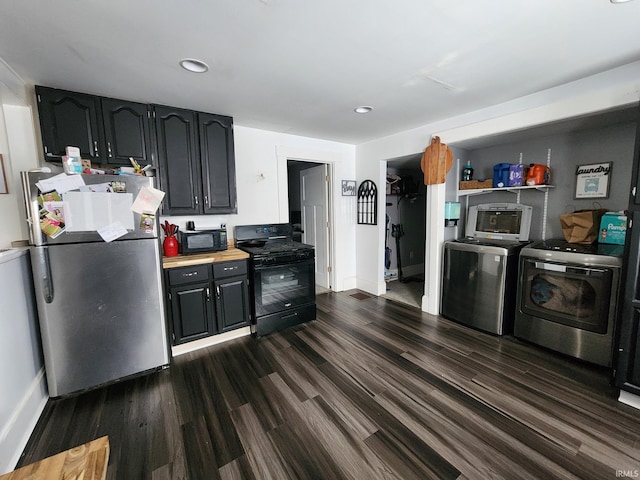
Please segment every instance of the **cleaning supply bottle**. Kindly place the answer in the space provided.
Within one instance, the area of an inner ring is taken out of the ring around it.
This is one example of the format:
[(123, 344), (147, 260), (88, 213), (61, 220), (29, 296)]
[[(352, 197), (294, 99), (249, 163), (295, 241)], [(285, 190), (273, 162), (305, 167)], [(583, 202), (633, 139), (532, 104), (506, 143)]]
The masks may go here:
[(473, 174), (473, 169), (469, 160), (468, 160), (466, 165), (463, 169), (462, 174), (462, 181), (468, 181), (472, 180)]

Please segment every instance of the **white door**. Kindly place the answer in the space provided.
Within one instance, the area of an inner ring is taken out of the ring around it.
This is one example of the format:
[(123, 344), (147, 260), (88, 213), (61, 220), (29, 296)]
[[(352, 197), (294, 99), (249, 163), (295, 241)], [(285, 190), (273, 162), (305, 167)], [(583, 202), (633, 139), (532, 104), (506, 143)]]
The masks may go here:
[(328, 212), (328, 179), (327, 166), (323, 164), (302, 171), (300, 175), (300, 189), (302, 214), (303, 242), (315, 246), (315, 272), (316, 284), (324, 288), (329, 288), (329, 235)]

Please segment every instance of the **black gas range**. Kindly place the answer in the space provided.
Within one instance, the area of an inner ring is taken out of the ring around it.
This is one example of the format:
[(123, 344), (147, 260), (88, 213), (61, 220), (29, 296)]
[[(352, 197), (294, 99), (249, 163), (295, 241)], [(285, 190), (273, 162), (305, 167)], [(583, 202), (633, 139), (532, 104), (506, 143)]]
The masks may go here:
[(293, 227), (289, 224), (238, 225), (234, 229), (234, 246), (250, 254), (251, 293), (253, 298), (252, 321), (252, 332), (259, 336), (312, 320), (316, 318), (315, 293), (315, 251), (313, 246), (293, 241)]

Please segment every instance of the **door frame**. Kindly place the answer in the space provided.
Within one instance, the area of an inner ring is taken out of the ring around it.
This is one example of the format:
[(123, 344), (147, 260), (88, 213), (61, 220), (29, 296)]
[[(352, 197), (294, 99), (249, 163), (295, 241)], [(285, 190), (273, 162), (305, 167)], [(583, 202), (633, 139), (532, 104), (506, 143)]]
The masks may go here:
[(288, 160), (320, 164), (325, 164), (329, 178), (327, 186), (327, 204), (326, 208), (327, 218), (330, 226), (327, 233), (328, 255), (328, 265), (332, 268), (328, 275), (329, 290), (337, 291), (336, 281), (338, 268), (335, 264), (335, 251), (337, 234), (336, 230), (335, 193), (335, 163), (342, 160), (341, 155), (333, 152), (323, 152), (277, 145), (276, 150), (278, 160), (279, 198), (279, 212), (280, 222), (289, 223), (288, 176)]

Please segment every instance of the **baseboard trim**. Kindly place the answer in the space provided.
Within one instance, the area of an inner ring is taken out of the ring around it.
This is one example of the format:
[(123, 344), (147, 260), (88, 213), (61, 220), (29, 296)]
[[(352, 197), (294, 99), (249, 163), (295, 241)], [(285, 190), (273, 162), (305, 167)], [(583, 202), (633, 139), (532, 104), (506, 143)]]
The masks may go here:
[(13, 412), (9, 420), (0, 433), (0, 474), (14, 470), (27, 443), (37, 424), (49, 398), (46, 383), (44, 366), (42, 367), (34, 378), (22, 399)]
[(252, 334), (249, 326), (234, 330), (186, 343), (178, 345), (172, 347), (172, 355), (175, 357), (194, 351), (245, 336)]

